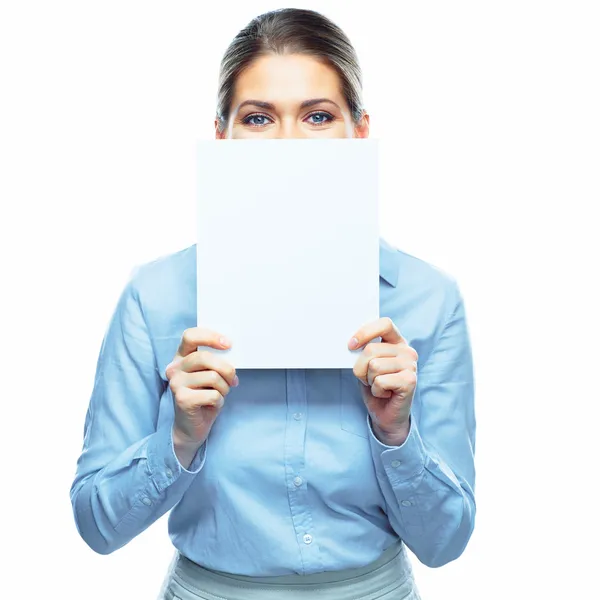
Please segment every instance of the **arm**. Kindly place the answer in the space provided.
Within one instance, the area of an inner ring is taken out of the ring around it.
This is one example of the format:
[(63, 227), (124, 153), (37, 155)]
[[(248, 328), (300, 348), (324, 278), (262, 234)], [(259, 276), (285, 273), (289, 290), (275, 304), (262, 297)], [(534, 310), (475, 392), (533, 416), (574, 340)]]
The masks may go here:
[(419, 371), (408, 436), (400, 446), (388, 446), (377, 439), (368, 416), (372, 452), (378, 480), (388, 507), (388, 517), (393, 528), (422, 563), (431, 567), (441, 566), (459, 557), (465, 549), (473, 531), (476, 508), (474, 497), (475, 472), (474, 463), (475, 436), (474, 385), (472, 354), (463, 300), (457, 287), (454, 307), (426, 363)]
[[(121, 295), (104, 337), (97, 363), (94, 385), (85, 421), (83, 447), (70, 493), (76, 526), (82, 538), (97, 553), (108, 554), (123, 546), (149, 526), (178, 502), (204, 464), (206, 443), (197, 451), (173, 441), (173, 419), (157, 428), (160, 399), (166, 386), (159, 374), (139, 298), (131, 278)], [(183, 459), (184, 465), (179, 462), (178, 455)]]

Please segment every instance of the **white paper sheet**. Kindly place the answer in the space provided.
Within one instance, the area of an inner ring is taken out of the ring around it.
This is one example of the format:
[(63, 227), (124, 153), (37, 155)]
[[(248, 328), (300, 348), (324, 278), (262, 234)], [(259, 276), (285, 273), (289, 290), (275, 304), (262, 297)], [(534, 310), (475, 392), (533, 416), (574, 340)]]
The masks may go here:
[(222, 355), (237, 368), (353, 368), (359, 351), (350, 351), (346, 344), (359, 327), (379, 317), (378, 147), (376, 139), (332, 139), (206, 140), (198, 143), (197, 268), (197, 323), (227, 336), (233, 341), (231, 350), (210, 350)]

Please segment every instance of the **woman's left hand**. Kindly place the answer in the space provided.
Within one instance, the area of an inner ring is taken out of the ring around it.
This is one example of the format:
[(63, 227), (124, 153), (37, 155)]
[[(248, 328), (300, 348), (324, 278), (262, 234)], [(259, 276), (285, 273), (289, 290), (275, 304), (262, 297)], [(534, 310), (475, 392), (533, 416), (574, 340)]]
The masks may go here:
[[(373, 430), (379, 440), (388, 445), (401, 445), (408, 435), (410, 426), (410, 413), (412, 401), (417, 382), (417, 366), (418, 354), (407, 342), (391, 319), (386, 316), (360, 328), (349, 343), (349, 348), (355, 350), (366, 344), (355, 365), (353, 372), (362, 384), (361, 389), (364, 402), (371, 417)], [(381, 343), (370, 342), (377, 337), (381, 337)]]

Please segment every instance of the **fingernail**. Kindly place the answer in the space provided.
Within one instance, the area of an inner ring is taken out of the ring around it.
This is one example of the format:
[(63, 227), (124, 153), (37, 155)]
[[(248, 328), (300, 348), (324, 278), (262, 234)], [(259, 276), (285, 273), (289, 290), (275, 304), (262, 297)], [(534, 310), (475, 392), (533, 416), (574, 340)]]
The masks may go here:
[(237, 387), (239, 384), (239, 379), (237, 375), (235, 375), (233, 381), (233, 387)]
[(354, 337), (353, 337), (350, 342), (350, 348), (353, 349), (357, 348), (359, 344), (358, 339)]
[(220, 344), (223, 346), (230, 346), (231, 344), (230, 340), (226, 337), (222, 336), (220, 339)]

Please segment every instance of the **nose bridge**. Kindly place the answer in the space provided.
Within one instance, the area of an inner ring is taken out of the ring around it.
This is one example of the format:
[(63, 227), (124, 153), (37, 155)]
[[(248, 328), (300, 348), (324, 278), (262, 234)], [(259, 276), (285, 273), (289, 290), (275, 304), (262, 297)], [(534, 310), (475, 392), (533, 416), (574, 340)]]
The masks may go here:
[(281, 139), (289, 139), (306, 137), (306, 132), (302, 128), (297, 119), (290, 115), (286, 115), (281, 118), (276, 138)]

